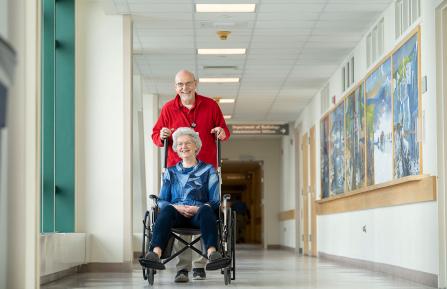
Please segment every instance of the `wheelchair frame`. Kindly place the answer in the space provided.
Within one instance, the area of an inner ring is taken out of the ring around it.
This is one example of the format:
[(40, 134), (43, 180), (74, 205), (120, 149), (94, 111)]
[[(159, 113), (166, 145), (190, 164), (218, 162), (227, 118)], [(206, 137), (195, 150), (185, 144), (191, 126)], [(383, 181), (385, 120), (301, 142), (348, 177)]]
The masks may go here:
[[(231, 259), (229, 265), (221, 269), (221, 272), (224, 276), (224, 281), (225, 285), (229, 285), (236, 277), (236, 256), (235, 252), (236, 238), (236, 213), (227, 205), (227, 201), (232, 197), (228, 194), (222, 196), (221, 189), (222, 180), (221, 175), (221, 142), (216, 138), (217, 144), (217, 160), (218, 166), (217, 171), (219, 182), (218, 190), (221, 196), (221, 204), (216, 224), (218, 227), (218, 246), (217, 250), (221, 253), (222, 257)], [(168, 242), (162, 253), (161, 260), (164, 265), (188, 249), (192, 250), (208, 260), (208, 256), (193, 245), (202, 240), (200, 236), (188, 243), (178, 235), (200, 235), (200, 229), (190, 228), (172, 228)], [(153, 227), (158, 213), (158, 197), (155, 195), (149, 195), (152, 205), (146, 212), (143, 221), (143, 232), (142, 253), (139, 258), (139, 262), (142, 267), (143, 273), (143, 278), (152, 286), (154, 282), (155, 269), (146, 267), (144, 261), (144, 257), (150, 249), (152, 236)], [(167, 163), (168, 141), (164, 141), (164, 163), (162, 175), (166, 169)], [(172, 254), (172, 249), (175, 239), (185, 245), (182, 249)]]

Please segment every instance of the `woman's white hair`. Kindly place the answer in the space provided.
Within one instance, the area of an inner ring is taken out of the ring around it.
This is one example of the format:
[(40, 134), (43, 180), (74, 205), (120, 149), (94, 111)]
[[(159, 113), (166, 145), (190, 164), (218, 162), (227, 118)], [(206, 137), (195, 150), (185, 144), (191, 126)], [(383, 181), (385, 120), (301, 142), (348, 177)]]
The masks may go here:
[(198, 154), (202, 146), (202, 143), (198, 132), (194, 131), (192, 128), (186, 127), (181, 127), (176, 129), (172, 136), (173, 140), (173, 149), (176, 153), (177, 151), (177, 141), (178, 137), (183, 136), (190, 136), (193, 140), (196, 146), (196, 155)]

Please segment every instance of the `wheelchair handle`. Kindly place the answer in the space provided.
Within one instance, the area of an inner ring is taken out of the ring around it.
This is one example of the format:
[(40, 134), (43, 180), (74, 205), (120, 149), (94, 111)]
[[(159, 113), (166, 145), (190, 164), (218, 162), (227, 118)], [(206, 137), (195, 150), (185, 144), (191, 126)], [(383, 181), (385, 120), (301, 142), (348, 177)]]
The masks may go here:
[(217, 167), (221, 168), (221, 142), (219, 138), (217, 137), (217, 133), (216, 135), (217, 151)]
[(167, 167), (167, 163), (168, 151), (168, 139), (164, 139), (163, 141), (164, 153), (163, 165), (163, 169), (164, 171)]

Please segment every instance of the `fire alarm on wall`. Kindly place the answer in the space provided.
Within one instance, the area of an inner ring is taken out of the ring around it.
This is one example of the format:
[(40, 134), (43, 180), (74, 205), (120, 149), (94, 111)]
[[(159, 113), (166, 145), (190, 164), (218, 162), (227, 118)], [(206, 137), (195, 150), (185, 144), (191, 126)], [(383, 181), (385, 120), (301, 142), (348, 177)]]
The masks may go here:
[(334, 96), (336, 95), (332, 96), (332, 103), (335, 104), (336, 102), (336, 96)]

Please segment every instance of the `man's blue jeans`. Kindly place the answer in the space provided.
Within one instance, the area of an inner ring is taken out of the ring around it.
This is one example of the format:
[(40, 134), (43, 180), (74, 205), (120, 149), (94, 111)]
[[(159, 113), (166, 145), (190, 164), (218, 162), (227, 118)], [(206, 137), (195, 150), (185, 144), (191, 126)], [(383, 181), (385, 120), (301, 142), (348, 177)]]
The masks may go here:
[(187, 218), (182, 215), (172, 206), (169, 205), (160, 210), (154, 225), (151, 246), (152, 248), (157, 247), (164, 249), (168, 241), (171, 229), (172, 227), (181, 228), (200, 228), (201, 233), (201, 237), (207, 250), (210, 247), (217, 247), (217, 230), (215, 213), (211, 207), (207, 205), (204, 205), (200, 207), (196, 215), (191, 218)]

